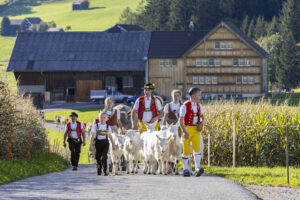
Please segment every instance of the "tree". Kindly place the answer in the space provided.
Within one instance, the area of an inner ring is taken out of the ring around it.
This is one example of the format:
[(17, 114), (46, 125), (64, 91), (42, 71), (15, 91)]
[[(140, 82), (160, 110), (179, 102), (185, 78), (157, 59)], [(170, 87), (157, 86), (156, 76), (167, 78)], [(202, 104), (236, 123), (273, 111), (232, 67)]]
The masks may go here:
[(265, 30), (264, 23), (265, 25), (264, 18), (260, 16), (257, 19), (256, 24), (254, 30), (254, 37), (255, 39), (259, 39), (259, 38), (264, 36)]
[(168, 26), (170, 30), (186, 30), (188, 29), (188, 25), (191, 19), (192, 14), (192, 10), (189, 5), (192, 3), (187, 0), (172, 0), (170, 6), (170, 13), (168, 22)]
[(287, 0), (287, 1), (283, 3), (283, 6), (280, 15), (279, 20), (280, 18), (280, 32), (284, 34), (285, 33), (291, 31), (292, 31), (294, 38), (295, 38), (297, 22), (298, 19), (296, 18), (296, 14), (295, 12), (296, 8), (294, 0)]
[(297, 86), (300, 80), (299, 77), (299, 71), (297, 55), (296, 43), (294, 39), (292, 31), (286, 31), (284, 37), (284, 39), (282, 43), (282, 47), (280, 49), (280, 55), (279, 60), (281, 65), (278, 69), (277, 78), (279, 85), (286, 87), (290, 87)]
[(282, 36), (278, 33), (273, 34), (273, 35), (262, 38), (260, 45), (268, 52), (270, 56), (268, 60), (268, 80), (269, 80), (271, 84), (277, 83), (278, 82), (277, 77), (278, 69), (281, 67), (279, 59), (280, 55), (281, 43), (282, 45), (283, 40)]
[(267, 30), (267, 35), (270, 36), (279, 32), (279, 29), (278, 25), (279, 27), (278, 21), (276, 16), (274, 16), (272, 20), (269, 24)]
[(3, 17), (1, 24), (1, 35), (6, 36), (8, 36), (12, 34), (11, 28), (10, 25), (10, 21), (8, 17)]
[(248, 30), (249, 18), (247, 14), (246, 16), (243, 20), (241, 28), (241, 30), (243, 33), (247, 34)]
[(255, 23), (254, 25), (255, 21), (255, 18), (253, 17), (250, 22), (248, 29), (248, 34), (247, 32), (248, 37), (253, 38), (254, 37), (254, 33)]
[(137, 18), (136, 13), (133, 12), (130, 7), (126, 7), (121, 14), (119, 18), (119, 23), (122, 24), (137, 24), (137, 20), (136, 20)]

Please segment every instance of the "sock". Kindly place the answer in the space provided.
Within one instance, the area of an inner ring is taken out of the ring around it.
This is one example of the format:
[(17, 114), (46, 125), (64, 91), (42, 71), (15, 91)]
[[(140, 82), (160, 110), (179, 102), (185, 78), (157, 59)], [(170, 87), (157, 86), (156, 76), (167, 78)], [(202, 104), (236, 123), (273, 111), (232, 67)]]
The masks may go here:
[(200, 164), (202, 156), (201, 153), (195, 153), (194, 156), (195, 163), (195, 167), (199, 169), (200, 168)]
[(184, 168), (183, 169), (183, 170), (188, 169), (189, 169), (189, 163), (188, 165), (189, 159), (187, 158), (183, 158), (182, 160)]

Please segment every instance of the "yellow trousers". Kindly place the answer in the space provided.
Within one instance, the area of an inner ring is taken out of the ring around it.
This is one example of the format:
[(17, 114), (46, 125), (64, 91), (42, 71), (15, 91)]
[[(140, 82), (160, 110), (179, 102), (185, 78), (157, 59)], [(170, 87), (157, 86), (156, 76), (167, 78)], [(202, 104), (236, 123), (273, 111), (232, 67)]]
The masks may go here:
[[(141, 133), (145, 132), (146, 130), (147, 132), (147, 128), (144, 122), (140, 122), (140, 120), (137, 125), (137, 129), (139, 130), (140, 128), (140, 126), (142, 126), (140, 132)], [(155, 131), (158, 131), (159, 129), (159, 123), (157, 123), (155, 127)]]
[(188, 131), (189, 137), (188, 139), (184, 138), (183, 134), (182, 132), (183, 148), (183, 156), (186, 157), (190, 156), (191, 152), (190, 151), (190, 143), (192, 143), (193, 154), (194, 153), (199, 153), (200, 151), (200, 133), (201, 132), (197, 131), (197, 126), (188, 126), (184, 128)]

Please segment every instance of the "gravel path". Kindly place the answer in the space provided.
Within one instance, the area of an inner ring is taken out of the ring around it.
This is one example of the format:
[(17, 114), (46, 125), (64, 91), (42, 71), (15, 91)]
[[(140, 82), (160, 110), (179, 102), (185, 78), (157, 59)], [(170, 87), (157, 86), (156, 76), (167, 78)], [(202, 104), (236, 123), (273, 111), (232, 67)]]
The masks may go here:
[(0, 196), (2, 200), (12, 199), (16, 200), (33, 199), (87, 199), (91, 200), (96, 199), (140, 200), (173, 200), (178, 199), (182, 200), (186, 199), (191, 200), (207, 199), (212, 200), (254, 200), (258, 198), (242, 186), (230, 180), (215, 176), (209, 175), (204, 175), (198, 178), (194, 177), (185, 178), (181, 176), (171, 175), (172, 176), (158, 175), (143, 175), (140, 171), (138, 175), (126, 175), (123, 173), (118, 176), (96, 176), (96, 170), (95, 165), (80, 165), (78, 171), (72, 172), (70, 168), (63, 172), (50, 174), (26, 179), (8, 184), (0, 186)]
[(279, 187), (265, 186), (253, 185), (249, 185), (245, 187), (254, 193), (260, 198), (264, 200), (300, 200), (300, 189), (285, 187)]

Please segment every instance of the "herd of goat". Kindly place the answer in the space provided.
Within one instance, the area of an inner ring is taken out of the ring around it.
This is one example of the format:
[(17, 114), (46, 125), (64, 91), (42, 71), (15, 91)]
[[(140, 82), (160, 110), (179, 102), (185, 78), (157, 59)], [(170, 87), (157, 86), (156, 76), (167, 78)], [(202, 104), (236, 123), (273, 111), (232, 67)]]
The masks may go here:
[[(111, 143), (109, 152), (113, 166), (113, 174), (117, 175), (121, 167), (121, 158), (123, 155), (127, 163), (126, 172), (127, 174), (132, 173), (138, 173), (138, 164), (141, 160), (144, 164), (144, 168), (143, 170), (144, 174), (172, 174), (173, 172), (178, 176), (178, 164), (182, 154), (182, 143), (180, 137), (178, 124), (162, 126), (159, 131), (155, 131), (155, 123), (151, 124), (146, 124), (147, 128), (147, 131), (140, 134), (139, 130), (131, 130), (130, 115), (131, 111), (128, 106), (120, 105), (116, 107), (121, 111), (121, 120), (125, 128), (127, 128), (124, 135), (112, 133), (115, 149), (116, 150), (112, 150)], [(58, 127), (65, 127), (69, 119), (63, 117), (55, 116), (55, 121)], [(89, 137), (91, 135), (92, 123), (84, 123), (83, 126)], [(201, 138), (201, 153), (203, 154), (204, 145), (202, 135)], [(171, 161), (174, 161), (172, 167), (171, 166)]]

